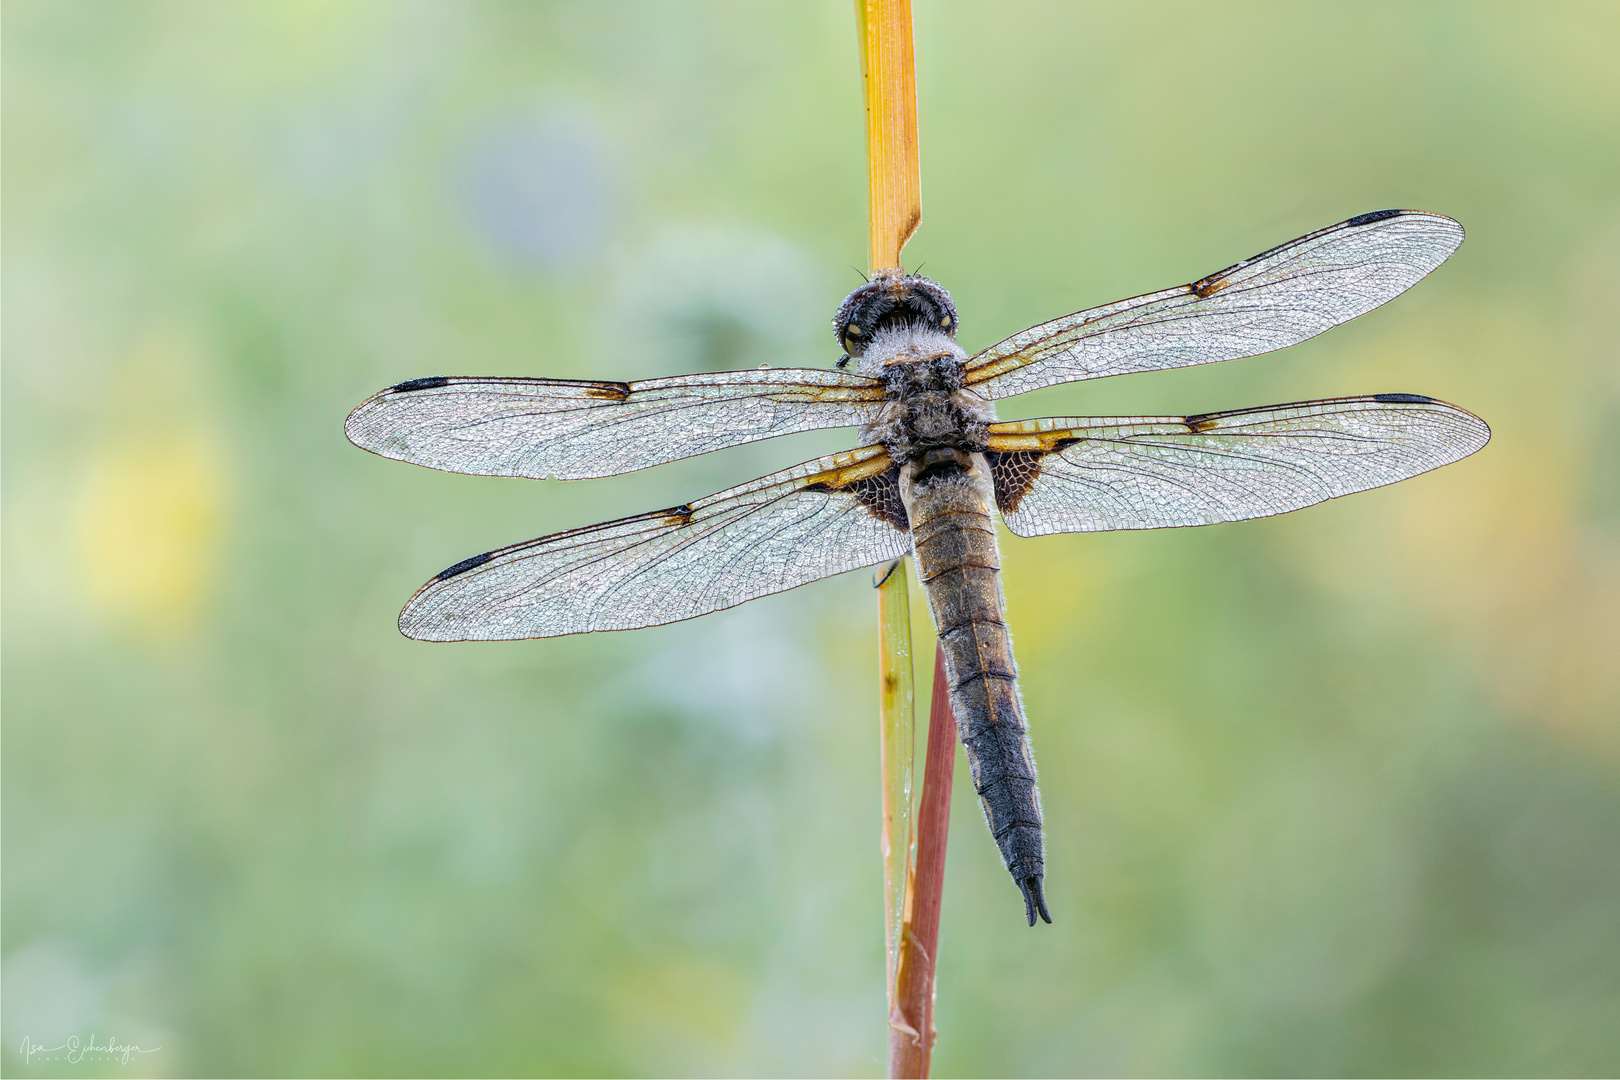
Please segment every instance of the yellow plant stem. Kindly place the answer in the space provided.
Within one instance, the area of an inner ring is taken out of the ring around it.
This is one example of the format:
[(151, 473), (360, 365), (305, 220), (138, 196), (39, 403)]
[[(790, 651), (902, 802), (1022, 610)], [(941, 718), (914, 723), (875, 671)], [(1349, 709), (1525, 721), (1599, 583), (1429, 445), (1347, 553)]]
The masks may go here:
[[(914, 826), (912, 783), (915, 751), (914, 686), (906, 565), (902, 559), (879, 585), (880, 632), (881, 756), (884, 783), (883, 826), (890, 1035), (889, 1076), (926, 1077), (933, 1043), (934, 956), (936, 952), (955, 730), (942, 675), (936, 677), (930, 717), (929, 766), (921, 797), (925, 820), (920, 834)], [(869, 181), (870, 265), (873, 271), (899, 268), (902, 249), (920, 223), (920, 178), (913, 43), (910, 0), (856, 0), (866, 106)], [(944, 670), (936, 643), (936, 669)]]
[(902, 249), (921, 223), (920, 182), (914, 58), (910, 0), (855, 0), (860, 36), (866, 107), (869, 187), (870, 269), (899, 268)]
[(914, 669), (912, 650), (907, 569), (903, 559), (880, 571), (888, 576), (879, 585), (880, 758), (883, 783), (883, 815), (882, 852), (884, 861), (888, 997), (892, 1005), (906, 910), (907, 892), (914, 848), (912, 787), (915, 751)]
[[(869, 178), (870, 269), (898, 268), (902, 249), (920, 221), (920, 192), (910, 0), (855, 0), (866, 107)], [(902, 559), (879, 584), (880, 755), (883, 779), (883, 835), (888, 989), (892, 1004), (913, 851), (912, 784), (915, 737), (914, 690), (907, 569)]]

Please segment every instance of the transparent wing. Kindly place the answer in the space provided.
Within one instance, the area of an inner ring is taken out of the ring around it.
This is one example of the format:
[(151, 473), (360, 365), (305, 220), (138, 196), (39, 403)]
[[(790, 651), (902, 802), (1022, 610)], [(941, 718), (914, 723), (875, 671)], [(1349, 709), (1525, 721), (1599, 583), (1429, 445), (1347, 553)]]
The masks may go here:
[(898, 489), (898, 470), (879, 446), (821, 458), (683, 506), (560, 533), (476, 556), (444, 571), (418, 591), (400, 614), (400, 630), (409, 637), (438, 641), (519, 639), (651, 626), (690, 618), (846, 571), (898, 558), (912, 548)]
[(1030, 328), (969, 359), (965, 381), (990, 398), (1001, 398), (1059, 383), (1252, 356), (1301, 342), (1391, 300), (1437, 267), (1457, 249), (1465, 236), (1459, 223), (1439, 215), (1417, 211), (1389, 210), (1362, 215), (1308, 234), (1193, 283), (1073, 314)]
[(999, 506), (1009, 529), (1020, 536), (1209, 524), (1274, 515), (1404, 479), (1465, 457), (1486, 445), (1491, 432), (1481, 419), (1452, 405), (1417, 395), (1381, 394), (1182, 417), (1045, 419), (991, 425), (989, 458)]
[(351, 442), (379, 455), (450, 472), (535, 478), (576, 479), (614, 475), (714, 450), (800, 431), (861, 424), (868, 407), (884, 398), (881, 381), (850, 373), (810, 369), (764, 369), (694, 375), (629, 383), (529, 378), (437, 377), (409, 380), (378, 393), (353, 411), (344, 428)]

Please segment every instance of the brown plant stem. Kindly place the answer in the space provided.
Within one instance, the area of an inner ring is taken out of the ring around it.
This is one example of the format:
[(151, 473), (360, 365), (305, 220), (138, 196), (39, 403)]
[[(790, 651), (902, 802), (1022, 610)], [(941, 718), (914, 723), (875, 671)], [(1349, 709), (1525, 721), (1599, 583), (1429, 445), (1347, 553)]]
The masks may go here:
[(921, 797), (916, 815), (917, 831), (916, 855), (890, 1016), (889, 1077), (927, 1078), (936, 1034), (933, 1023), (936, 962), (957, 728), (951, 707), (942, 648), (936, 644), (928, 739)]

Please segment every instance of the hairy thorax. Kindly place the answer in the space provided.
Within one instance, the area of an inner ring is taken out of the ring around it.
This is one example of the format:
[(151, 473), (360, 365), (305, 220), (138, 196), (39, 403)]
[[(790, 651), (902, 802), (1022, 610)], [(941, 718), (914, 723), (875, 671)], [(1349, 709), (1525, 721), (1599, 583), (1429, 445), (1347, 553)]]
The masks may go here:
[(951, 450), (972, 454), (985, 450), (988, 425), (996, 419), (990, 402), (962, 384), (965, 353), (948, 334), (932, 327), (905, 325), (879, 331), (873, 335), (860, 357), (858, 371), (884, 380), (887, 399), (861, 431), (865, 443), (882, 443), (896, 463), (916, 462), (931, 450)]

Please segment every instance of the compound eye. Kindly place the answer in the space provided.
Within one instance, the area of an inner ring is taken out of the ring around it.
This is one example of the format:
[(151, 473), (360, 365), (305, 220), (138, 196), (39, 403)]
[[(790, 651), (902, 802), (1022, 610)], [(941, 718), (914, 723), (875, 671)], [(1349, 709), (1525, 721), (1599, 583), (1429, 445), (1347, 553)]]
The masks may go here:
[(858, 325), (850, 324), (844, 329), (847, 336), (859, 337), (863, 331)]
[(952, 318), (948, 315), (941, 318), (940, 323), (941, 327), (948, 328), (952, 325)]

